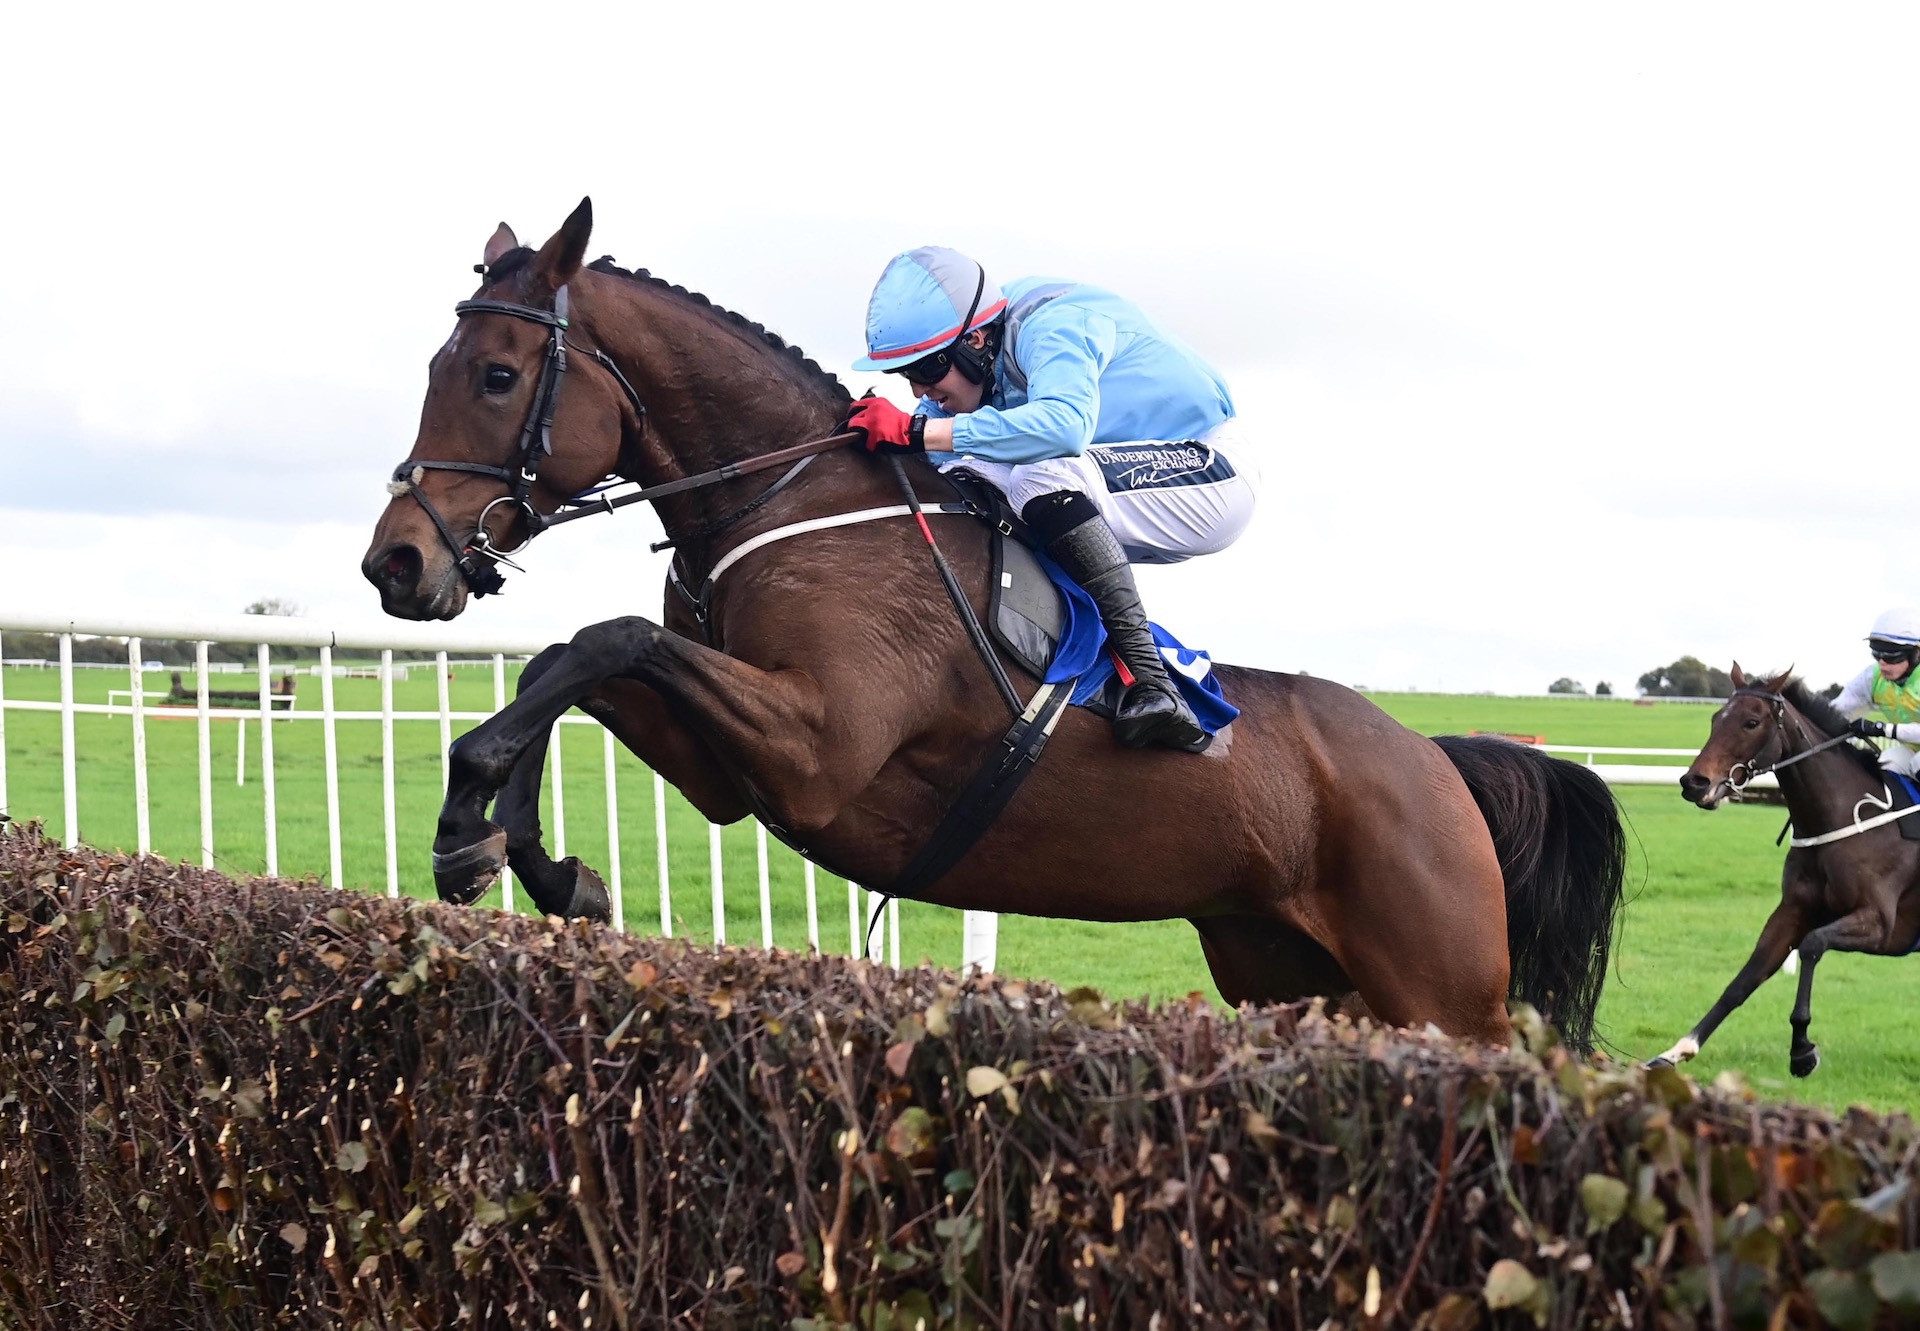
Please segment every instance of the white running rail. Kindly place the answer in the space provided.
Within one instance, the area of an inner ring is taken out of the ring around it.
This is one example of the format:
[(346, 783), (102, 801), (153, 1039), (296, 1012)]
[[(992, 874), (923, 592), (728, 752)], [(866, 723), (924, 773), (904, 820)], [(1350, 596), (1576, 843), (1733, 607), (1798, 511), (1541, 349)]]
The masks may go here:
[[(400, 895), (394, 729), (399, 722), (437, 724), (443, 779), (455, 721), (480, 722), (494, 713), (451, 709), (447, 679), (450, 652), (467, 654), (461, 664), (491, 663), (494, 710), (506, 705), (506, 659), (529, 657), (547, 648), (546, 642), (504, 642), (432, 627), (391, 624), (334, 627), (311, 619), (256, 616), (175, 620), (35, 615), (0, 611), (0, 657), (4, 657), (5, 634), (27, 632), (58, 635), (59, 701), (8, 698), (0, 669), (0, 815), (8, 812), (7, 714), (56, 711), (60, 718), (63, 838), (69, 846), (80, 842), (78, 770), (74, 723), (81, 714), (130, 717), (137, 850), (151, 850), (147, 725), (150, 720), (189, 719), (196, 721), (201, 862), (213, 868), (216, 854), (212, 767), (212, 721), (257, 720), (267, 872), (279, 872), (278, 820), (273, 732), (290, 724), (318, 724), (323, 735), (329, 883), (344, 885), (338, 727), (343, 722), (379, 721), (386, 893)], [(142, 638), (195, 642), (198, 692), (194, 708), (150, 706), (143, 678)], [(127, 702), (90, 703), (74, 699), (75, 637), (125, 637), (128, 687), (113, 694)], [(233, 663), (209, 663), (207, 648), (211, 642), (254, 645), (259, 707), (252, 713), (210, 707), (208, 676), (246, 669)], [(283, 708), (271, 694), (271, 665), (271, 647), (318, 648), (319, 711)], [(439, 706), (433, 711), (396, 711), (392, 684), (408, 667), (391, 659), (395, 651), (435, 651)], [(380, 708), (376, 711), (340, 710), (335, 704), (335, 679), (361, 672), (334, 665), (333, 652), (379, 652)], [(609, 843), (604, 866), (618, 927), (626, 927), (616, 804), (616, 756), (611, 733), (602, 732)], [(657, 774), (652, 781), (660, 933), (671, 937), (674, 919), (664, 782)], [(997, 915), (964, 911), (961, 966), (992, 970), (996, 962)], [(598, 723), (571, 713), (555, 725), (549, 778), (555, 851), (564, 856), (567, 835), (559, 763), (563, 729)], [(764, 828), (755, 826), (761, 944), (773, 941), (770, 853)], [(709, 826), (713, 926), (716, 941), (724, 941), (726, 927), (720, 827)], [(849, 952), (863, 951), (870, 913), (881, 899), (848, 882)], [(900, 965), (900, 914), (897, 900), (873, 936), (872, 957)], [(818, 948), (821, 935), (816, 869), (806, 862), (804, 872), (808, 945)], [(511, 911), (515, 898), (512, 875), (502, 879), (503, 903)], [(235, 780), (246, 779), (243, 736)]]

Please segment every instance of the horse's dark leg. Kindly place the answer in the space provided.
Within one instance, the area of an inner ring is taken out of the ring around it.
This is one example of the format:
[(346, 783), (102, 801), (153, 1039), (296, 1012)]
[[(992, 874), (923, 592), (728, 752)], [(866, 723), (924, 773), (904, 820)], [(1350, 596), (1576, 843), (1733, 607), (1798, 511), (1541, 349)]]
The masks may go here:
[(1649, 1063), (1648, 1067), (1670, 1067), (1692, 1059), (1725, 1018), (1748, 1000), (1758, 987), (1779, 970), (1793, 949), (1807, 933), (1808, 917), (1804, 904), (1790, 896), (1779, 904), (1770, 915), (1748, 960), (1709, 1010), (1682, 1039)]
[(1224, 1000), (1233, 1005), (1291, 1002), (1310, 997), (1340, 998), (1353, 993), (1354, 985), (1327, 950), (1301, 932), (1282, 923), (1259, 916), (1233, 915), (1196, 918), (1190, 921), (1198, 931), (1211, 974)]
[[(540, 669), (523, 681), (515, 702), (459, 739), (451, 750), (451, 778), (435, 841), (436, 881), (443, 899), (470, 901), (491, 884), (507, 851), (508, 833), (485, 820), (486, 805), (512, 778), (531, 749), (544, 746), (552, 724), (572, 706), (582, 704), (715, 821), (733, 821), (745, 814), (744, 806), (717, 766), (714, 754), (654, 689), (612, 681), (613, 676), (635, 672), (651, 649), (664, 642), (681, 644), (740, 673), (739, 690), (778, 695), (764, 683), (779, 678), (694, 645), (646, 620), (615, 620), (583, 630), (569, 645), (542, 654)], [(540, 768), (536, 758), (507, 807), (520, 828), (523, 847), (538, 839), (536, 810)], [(583, 880), (570, 887), (557, 875), (567, 866), (543, 869), (529, 853), (530, 883), (549, 890), (548, 904), (556, 905), (563, 890), (571, 900)], [(760, 712), (771, 733), (780, 734), (781, 717)]]
[[(631, 681), (608, 681), (579, 704), (647, 765), (682, 792), (708, 821), (727, 825), (747, 815), (745, 804), (699, 740), (672, 719), (654, 691)], [(536, 906), (546, 914), (607, 920), (613, 907), (602, 878), (574, 855), (556, 863), (546, 852), (538, 807), (551, 733), (538, 735), (516, 762), (494, 805), (494, 819), (507, 833), (507, 858)]]
[(1801, 969), (1796, 1000), (1791, 1016), (1792, 1040), (1790, 1051), (1790, 1070), (1795, 1077), (1809, 1076), (1820, 1062), (1817, 1045), (1806, 1037), (1811, 1020), (1810, 999), (1814, 973), (1821, 958), (1829, 951), (1883, 952), (1888, 944), (1889, 922), (1877, 906), (1870, 906), (1809, 932), (1800, 943)]

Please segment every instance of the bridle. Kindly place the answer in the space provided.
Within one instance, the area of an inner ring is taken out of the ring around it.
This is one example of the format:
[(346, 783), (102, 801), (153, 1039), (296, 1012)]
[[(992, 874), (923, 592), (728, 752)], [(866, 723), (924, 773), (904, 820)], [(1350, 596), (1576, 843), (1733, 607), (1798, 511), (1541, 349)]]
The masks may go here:
[[(592, 358), (610, 373), (634, 410), (636, 428), (644, 424), (647, 409), (618, 366), (601, 350), (569, 341), (569, 293), (564, 284), (556, 291), (553, 310), (497, 300), (475, 299), (457, 303), (455, 315), (498, 314), (541, 325), (550, 331), (540, 376), (512, 460), (504, 465), (434, 460), (407, 460), (395, 467), (388, 489), (395, 497), (409, 493), (427, 514), (452, 554), (463, 579), (476, 597), (500, 592), (504, 579), (495, 566), (501, 562), (517, 569), (510, 559), (549, 523), (532, 505), (531, 496), (541, 464), (553, 454), (552, 430), (559, 394), (567, 372), (569, 348)], [(447, 471), (485, 476), (504, 482), (509, 492), (488, 502), (476, 519), (474, 533), (464, 544), (456, 539), (450, 525), (425, 494), (422, 484), (428, 471)], [(519, 512), (527, 533), (518, 545), (506, 550), (495, 545), (486, 525), (492, 511), (503, 504)]]
[[(635, 434), (645, 425), (648, 410), (615, 361), (599, 348), (582, 346), (569, 338), (569, 292), (564, 284), (556, 291), (553, 310), (499, 300), (475, 299), (457, 303), (456, 317), (492, 313), (539, 324), (550, 331), (541, 373), (512, 460), (505, 465), (413, 459), (397, 465), (387, 488), (392, 496), (411, 495), (432, 521), (472, 594), (479, 597), (500, 592), (505, 580), (495, 565), (519, 569), (510, 559), (546, 529), (582, 517), (715, 484), (783, 464), (794, 464), (773, 485), (741, 509), (701, 525), (696, 531), (653, 545), (656, 551), (720, 533), (763, 506), (800, 474), (815, 456), (855, 440), (855, 433), (842, 433), (617, 496), (604, 495), (605, 482), (563, 501), (561, 509), (549, 515), (538, 512), (530, 498), (542, 463), (554, 453), (551, 433), (559, 395), (569, 366), (568, 349), (587, 355), (610, 373), (633, 409)], [(488, 502), (477, 517), (472, 535), (463, 544), (421, 488), (427, 471), (446, 471), (486, 476), (506, 484), (507, 493)], [(527, 533), (517, 545), (505, 550), (495, 545), (485, 524), (494, 508), (503, 504), (518, 512)], [(624, 454), (614, 479), (628, 479), (637, 466), (627, 465)]]
[[(1737, 761), (1729, 767), (1725, 782), (1736, 799), (1755, 778), (1783, 770), (1850, 739), (1850, 735), (1842, 734), (1768, 764), (1755, 766), (1753, 760)], [(1729, 698), (1750, 697), (1758, 698), (1769, 704), (1775, 728), (1768, 744), (1779, 743), (1784, 752), (1786, 740), (1784, 730), (1788, 713), (1786, 698), (1780, 693), (1749, 687), (1735, 690)]]

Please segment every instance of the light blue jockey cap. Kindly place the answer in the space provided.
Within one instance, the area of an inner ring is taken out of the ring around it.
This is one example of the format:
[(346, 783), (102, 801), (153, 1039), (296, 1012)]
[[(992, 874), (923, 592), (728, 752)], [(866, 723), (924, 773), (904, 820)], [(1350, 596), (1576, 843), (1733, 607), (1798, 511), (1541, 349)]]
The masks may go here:
[(884, 371), (901, 368), (955, 342), (966, 332), (983, 326), (1004, 313), (1007, 301), (977, 261), (946, 247), (926, 246), (898, 254), (887, 264), (870, 297), (866, 323), (867, 355), (853, 362), (856, 369)]

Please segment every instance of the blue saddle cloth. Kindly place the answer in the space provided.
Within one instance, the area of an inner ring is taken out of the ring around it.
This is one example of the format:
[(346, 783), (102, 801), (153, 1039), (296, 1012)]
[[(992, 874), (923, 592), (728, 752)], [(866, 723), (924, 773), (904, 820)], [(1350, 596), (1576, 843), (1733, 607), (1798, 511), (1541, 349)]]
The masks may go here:
[[(1904, 774), (1888, 771), (1885, 776), (1905, 792), (1907, 804), (1920, 804), (1920, 786), (1913, 778)], [(1915, 815), (1915, 819), (1920, 819), (1920, 815)], [(1900, 802), (1896, 799), (1896, 808)]]
[[(1106, 635), (1097, 607), (1088, 593), (1042, 550), (1033, 553), (1059, 593), (1062, 601), (1062, 622), (1058, 645), (1044, 678), (1046, 683), (1059, 683), (1078, 678), (1071, 704), (1085, 707), (1099, 700), (1116, 676), (1113, 657), (1105, 651)], [(1188, 648), (1158, 623), (1149, 624), (1170, 674), (1202, 729), (1213, 735), (1238, 717), (1240, 711), (1226, 700), (1212, 671), (1208, 653)]]

